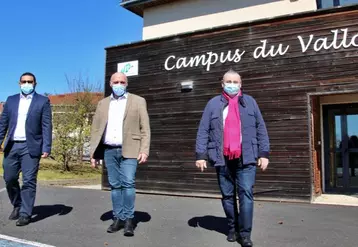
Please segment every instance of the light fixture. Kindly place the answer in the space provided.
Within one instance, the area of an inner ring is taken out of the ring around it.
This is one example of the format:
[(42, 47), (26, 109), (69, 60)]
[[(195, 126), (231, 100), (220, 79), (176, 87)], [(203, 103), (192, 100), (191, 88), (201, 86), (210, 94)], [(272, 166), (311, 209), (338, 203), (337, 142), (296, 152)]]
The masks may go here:
[(182, 82), (181, 83), (181, 90), (184, 91), (191, 91), (193, 88), (193, 81), (184, 81)]

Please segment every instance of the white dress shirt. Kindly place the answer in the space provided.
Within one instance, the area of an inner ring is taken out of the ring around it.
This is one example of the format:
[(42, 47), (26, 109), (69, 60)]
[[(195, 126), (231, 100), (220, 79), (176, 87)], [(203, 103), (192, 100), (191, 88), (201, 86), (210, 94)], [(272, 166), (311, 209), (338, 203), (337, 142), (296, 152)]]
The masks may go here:
[(128, 96), (126, 92), (123, 96), (118, 98), (119, 99), (114, 98), (113, 93), (111, 96), (108, 115), (108, 119), (106, 131), (104, 139), (104, 143), (107, 145), (114, 146), (120, 146), (122, 145), (123, 137), (123, 122), (125, 110), (127, 102), (127, 98)]
[(225, 123), (228, 113), (228, 106), (226, 106), (223, 111), (223, 125), (225, 128)]
[(33, 96), (33, 92), (32, 94), (25, 96), (22, 94), (20, 94), (20, 98), (18, 111), (17, 124), (14, 133), (13, 140), (16, 141), (25, 141), (26, 139), (26, 131), (25, 126), (29, 108), (32, 101)]

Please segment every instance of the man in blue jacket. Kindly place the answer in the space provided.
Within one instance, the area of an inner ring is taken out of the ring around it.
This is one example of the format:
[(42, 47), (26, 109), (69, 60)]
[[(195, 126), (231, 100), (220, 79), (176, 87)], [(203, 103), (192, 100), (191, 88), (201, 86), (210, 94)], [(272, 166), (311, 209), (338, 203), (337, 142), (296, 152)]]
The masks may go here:
[[(242, 93), (241, 86), (242, 84), (240, 75), (236, 72), (231, 70), (224, 75), (222, 83), (223, 90), (222, 94), (211, 99), (207, 104), (204, 110), (197, 134), (196, 145), (196, 166), (203, 171), (207, 166), (207, 162), (216, 168), (218, 182), (222, 196), (222, 205), (228, 220), (229, 230), (227, 240), (231, 242), (238, 241), (244, 247), (254, 246), (251, 240), (251, 236), (253, 217), (253, 187), (255, 182), (256, 170), (256, 165), (260, 167), (262, 170), (266, 170), (269, 160), (269, 140), (265, 124), (258, 106), (255, 100), (250, 96)], [(235, 186), (237, 186), (239, 201), (239, 215), (234, 206), (236, 202)]]
[[(16, 223), (17, 226), (29, 225), (36, 196), (37, 176), (40, 158), (47, 158), (51, 151), (52, 139), (52, 116), (50, 103), (48, 98), (35, 92), (36, 82), (35, 75), (27, 72), (20, 76), (20, 85), (21, 93), (8, 97), (5, 104), (0, 119), (0, 147), (7, 135), (4, 145), (4, 157), (3, 162), (4, 174), (4, 178), (8, 195), (13, 206), (13, 210), (9, 218), (11, 220), (18, 220)], [(21, 190), (18, 182), (20, 170), (22, 172), (23, 184)]]

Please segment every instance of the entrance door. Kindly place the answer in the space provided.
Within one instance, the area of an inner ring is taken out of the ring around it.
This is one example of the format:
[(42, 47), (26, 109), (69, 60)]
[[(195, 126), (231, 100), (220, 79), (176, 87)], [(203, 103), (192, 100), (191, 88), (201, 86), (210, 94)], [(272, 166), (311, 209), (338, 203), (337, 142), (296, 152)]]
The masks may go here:
[(341, 193), (358, 192), (358, 103), (350, 104), (328, 105), (323, 106), (324, 143), (325, 177), (325, 184), (326, 192), (339, 192)]

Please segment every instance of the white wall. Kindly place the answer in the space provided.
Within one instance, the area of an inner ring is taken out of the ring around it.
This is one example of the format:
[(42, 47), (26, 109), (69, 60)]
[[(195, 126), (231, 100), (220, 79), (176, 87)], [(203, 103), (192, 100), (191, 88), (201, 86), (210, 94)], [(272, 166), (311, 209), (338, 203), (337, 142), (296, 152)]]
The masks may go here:
[(183, 0), (165, 4), (150, 8), (144, 10), (144, 16), (143, 39), (148, 39), (176, 34), (219, 26), (272, 17), (294, 13), (315, 10), (317, 9), (316, 0)]

